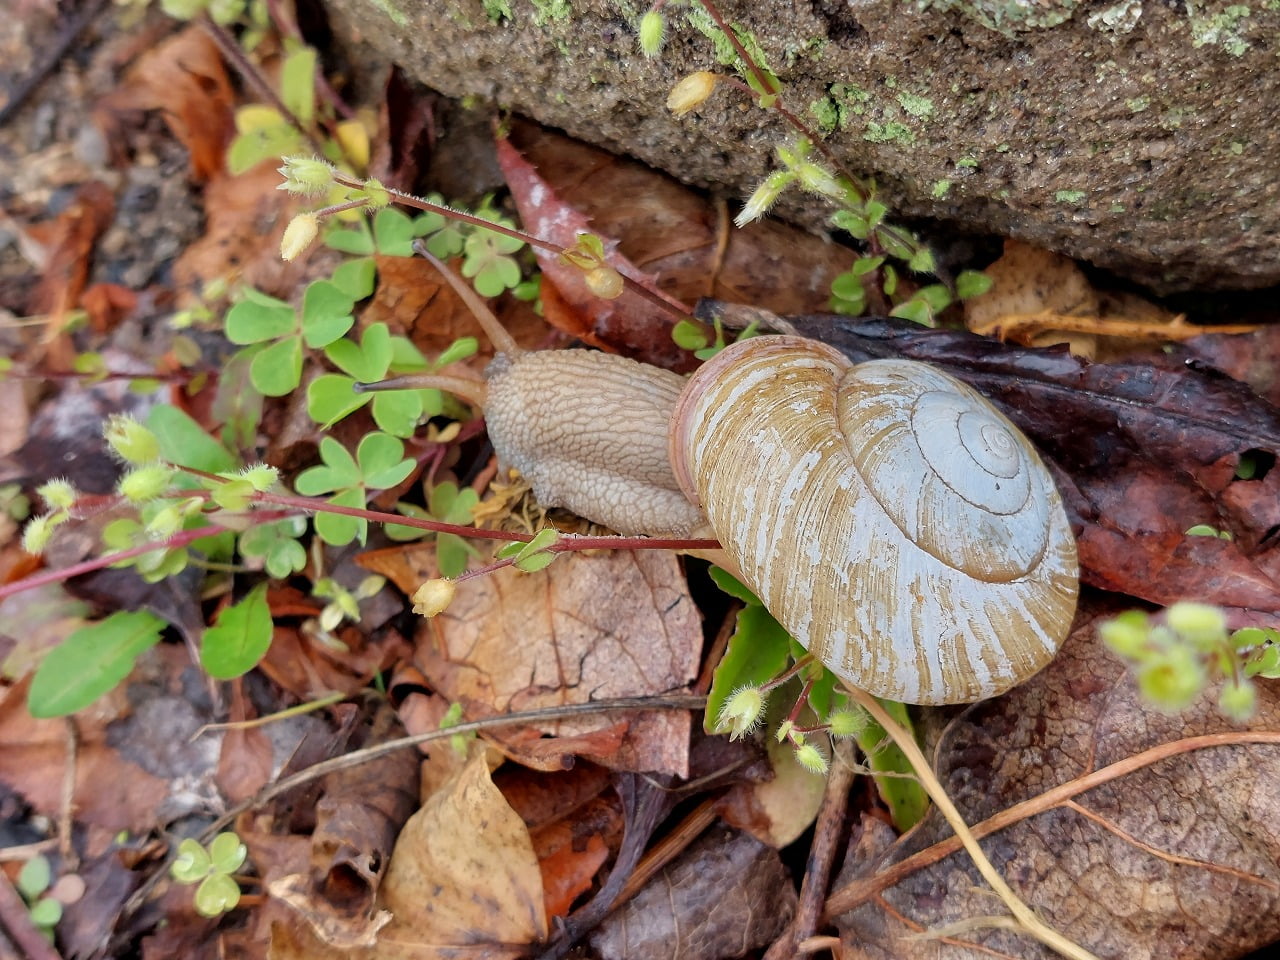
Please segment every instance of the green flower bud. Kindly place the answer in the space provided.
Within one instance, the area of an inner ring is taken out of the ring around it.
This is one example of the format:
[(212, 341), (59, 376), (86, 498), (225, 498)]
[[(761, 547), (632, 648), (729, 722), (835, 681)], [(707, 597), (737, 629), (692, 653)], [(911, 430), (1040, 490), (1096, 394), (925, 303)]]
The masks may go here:
[(23, 532), (22, 542), (23, 548), (28, 554), (37, 555), (43, 552), (48, 543), (55, 525), (52, 521), (51, 516), (46, 514), (32, 518), (26, 525)]
[(772, 173), (760, 184), (749, 198), (746, 204), (735, 218), (735, 224), (740, 228), (758, 219), (765, 214), (776, 201), (786, 187), (796, 180), (796, 173), (780, 170)]
[(133, 503), (147, 502), (156, 498), (167, 490), (173, 473), (172, 468), (159, 464), (149, 464), (130, 471), (122, 476), (117, 486), (117, 492)]
[(811, 773), (822, 775), (826, 773), (828, 768), (828, 760), (817, 747), (809, 742), (798, 747), (795, 752), (796, 759), (802, 767)]
[(717, 727), (730, 733), (731, 740), (736, 740), (746, 735), (756, 727), (763, 715), (767, 699), (764, 693), (757, 687), (743, 687), (733, 692), (723, 705), (717, 721)]
[(276, 468), (260, 463), (249, 466), (240, 472), (240, 478), (248, 482), (255, 491), (260, 493), (268, 491), (274, 487), (278, 480), (279, 473)]
[(1173, 647), (1157, 657), (1153, 657), (1139, 668), (1137, 678), (1140, 691), (1146, 699), (1160, 709), (1172, 712), (1183, 709), (1191, 703), (1204, 687), (1206, 679), (1203, 666), (1194, 651), (1186, 647)]
[(1119, 655), (1128, 659), (1139, 659), (1148, 646), (1150, 629), (1147, 615), (1140, 611), (1129, 611), (1112, 620), (1104, 622), (1099, 628), (1099, 635), (1106, 646)]
[(117, 455), (126, 462), (139, 465), (152, 463), (159, 459), (160, 453), (158, 441), (153, 433), (146, 427), (131, 417), (119, 415), (109, 417), (104, 430), (105, 439)]
[(38, 487), (36, 491), (51, 510), (69, 510), (74, 504), (78, 495), (72, 484), (67, 479), (54, 479)]
[(1219, 697), (1219, 706), (1224, 715), (1237, 722), (1245, 722), (1253, 716), (1256, 709), (1257, 701), (1256, 689), (1253, 683), (1247, 680), (1238, 681), (1228, 680), (1222, 687)]
[(834, 712), (828, 717), (832, 735), (842, 737), (857, 736), (865, 730), (869, 719), (863, 710), (839, 710)]
[(666, 26), (665, 20), (661, 13), (650, 9), (641, 19), (638, 32), (638, 41), (641, 52), (647, 57), (654, 57), (659, 53), (664, 43)]
[(1165, 613), (1166, 623), (1185, 639), (1199, 646), (1211, 646), (1221, 642), (1225, 636), (1227, 624), (1223, 611), (1218, 608), (1207, 604), (1183, 601), (1170, 606)]
[(293, 194), (305, 196), (324, 196), (333, 185), (333, 167), (325, 161), (315, 157), (285, 157), (283, 166), (277, 169), (285, 180), (276, 188)]

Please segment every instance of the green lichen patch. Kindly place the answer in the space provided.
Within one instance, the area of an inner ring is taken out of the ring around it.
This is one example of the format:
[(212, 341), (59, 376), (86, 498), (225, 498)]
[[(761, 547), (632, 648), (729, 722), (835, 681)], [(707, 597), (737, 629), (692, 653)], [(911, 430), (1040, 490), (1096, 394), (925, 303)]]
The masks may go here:
[(1059, 190), (1055, 192), (1054, 197), (1055, 201), (1060, 203), (1077, 204), (1084, 200), (1088, 193), (1083, 190), (1071, 190)]

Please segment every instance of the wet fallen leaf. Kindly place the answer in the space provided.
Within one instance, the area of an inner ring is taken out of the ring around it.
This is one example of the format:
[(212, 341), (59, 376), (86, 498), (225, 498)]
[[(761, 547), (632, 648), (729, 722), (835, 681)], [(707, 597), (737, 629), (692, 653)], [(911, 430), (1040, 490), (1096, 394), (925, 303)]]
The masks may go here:
[[(700, 626), (675, 556), (657, 551), (620, 552), (594, 558), (568, 554), (537, 574), (523, 574), (511, 569), (460, 584), (455, 600), (442, 615), (424, 623), (417, 638), (417, 663), (435, 688), (451, 701), (463, 703), (466, 718), (616, 697), (666, 693), (685, 689), (696, 673), (702, 642)], [(641, 714), (631, 718), (623, 749), (602, 754), (583, 751), (591, 758), (616, 768), (687, 774), (689, 718), (685, 713)], [(560, 737), (589, 735), (611, 730), (620, 720), (618, 716), (541, 724), (539, 730)], [(571, 754), (583, 747), (542, 745), (554, 754), (541, 753), (541, 761), (556, 763), (555, 754)], [(505, 733), (499, 738), (510, 746), (513, 741)]]
[(793, 882), (776, 851), (744, 833), (717, 828), (708, 832), (611, 916), (589, 938), (591, 946), (606, 960), (711, 960), (741, 956), (774, 940), (790, 921), (797, 902)]
[[(970, 826), (1059, 787), (1069, 792), (1057, 802), (1038, 805), (983, 842), (984, 849), (1007, 881), (1048, 923), (1102, 957), (1212, 960), (1240, 955), (1280, 937), (1280, 690), (1274, 682), (1259, 685), (1259, 712), (1244, 731), (1218, 715), (1211, 693), (1177, 716), (1160, 714), (1139, 701), (1134, 680), (1095, 638), (1096, 622), (1118, 608), (1092, 596), (1062, 652), (1044, 671), (1003, 697), (968, 708), (946, 727), (936, 747), (938, 773)], [(923, 865), (884, 890), (874, 878), (905, 858), (953, 836), (934, 810), (919, 828), (885, 849), (868, 842), (853, 850), (829, 907), (837, 913), (843, 940), (858, 943), (869, 958), (972, 957), (964, 942), (1011, 957), (1049, 957), (1048, 949), (1012, 933), (978, 928), (955, 934), (958, 944), (904, 938), (910, 934), (1002, 911), (962, 852)], [(1141, 763), (1142, 754), (1191, 738), (1219, 734), (1220, 744), (1160, 755)], [(1068, 789), (1079, 779), (1127, 761), (1133, 764), (1085, 791)], [(1268, 742), (1241, 740), (1254, 733)]]

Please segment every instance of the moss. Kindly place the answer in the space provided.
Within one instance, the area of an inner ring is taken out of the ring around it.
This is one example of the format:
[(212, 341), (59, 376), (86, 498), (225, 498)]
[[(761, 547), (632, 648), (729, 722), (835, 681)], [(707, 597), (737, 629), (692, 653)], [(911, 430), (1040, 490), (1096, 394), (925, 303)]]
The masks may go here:
[(897, 101), (908, 114), (917, 119), (926, 120), (932, 117), (935, 109), (933, 101), (925, 97), (918, 96), (905, 92), (897, 94)]
[(1055, 202), (1077, 204), (1087, 196), (1087, 192), (1082, 190), (1060, 190), (1055, 192), (1054, 196)]
[(1192, 42), (1195, 49), (1209, 44), (1220, 46), (1233, 56), (1241, 56), (1252, 46), (1245, 36), (1248, 26), (1244, 22), (1251, 14), (1250, 7), (1243, 5), (1231, 5), (1212, 15), (1189, 0), (1187, 4), (1188, 17), (1191, 25)]
[(956, 166), (962, 168), (976, 169), (979, 165), (979, 162), (977, 158), (973, 156), (966, 156), (956, 160)]
[(394, 0), (367, 0), (371, 5), (382, 12), (398, 27), (405, 27), (409, 22), (408, 16), (395, 4)]
[(1144, 95), (1138, 97), (1127, 99), (1125, 102), (1130, 111), (1134, 113), (1139, 113), (1143, 112), (1149, 108), (1151, 101), (1150, 96)]
[(931, 9), (942, 11), (954, 10), (988, 28), (1010, 37), (1020, 32), (1055, 26), (1070, 18), (1083, 0), (917, 0), (916, 5), (921, 12)]
[(497, 24), (504, 18), (509, 21), (514, 20), (509, 0), (482, 0), (482, 7), (491, 24)]
[(944, 199), (949, 193), (953, 184), (951, 180), (945, 179), (937, 180), (932, 186), (931, 191), (931, 196), (935, 199)]
[(541, 27), (550, 22), (562, 22), (567, 20), (572, 13), (572, 9), (569, 0), (531, 0), (535, 9), (533, 20), (535, 25)]
[(893, 143), (903, 147), (914, 146), (916, 139), (914, 131), (904, 124), (896, 121), (888, 121), (883, 123), (875, 121), (869, 121), (861, 139), (873, 143)]

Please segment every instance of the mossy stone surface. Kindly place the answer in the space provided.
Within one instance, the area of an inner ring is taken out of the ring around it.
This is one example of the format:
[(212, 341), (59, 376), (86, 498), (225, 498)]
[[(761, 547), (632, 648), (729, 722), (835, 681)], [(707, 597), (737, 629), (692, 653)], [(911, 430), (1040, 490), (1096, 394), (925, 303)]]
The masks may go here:
[[(939, 218), (1022, 239), (1093, 262), (1164, 292), (1195, 288), (1256, 288), (1280, 283), (1280, 123), (1280, 1), (1244, 5), (1212, 0), (1188, 6), (1147, 0), (1055, 0), (1051, 4), (1022, 0), (754, 0), (722, 3), (726, 15), (753, 34), (786, 86), (785, 103), (820, 128), (850, 168), (876, 178), (894, 215)], [(341, 35), (356, 36), (418, 79), (452, 96), (481, 96), (587, 140), (636, 157), (690, 182), (744, 198), (772, 165), (774, 145), (791, 139), (790, 129), (732, 89), (722, 89), (691, 115), (677, 120), (665, 110), (666, 93), (679, 78), (697, 69), (717, 69), (713, 44), (678, 9), (670, 14), (665, 48), (655, 61), (640, 56), (634, 31), (646, 4), (598, 0), (331, 0)], [(819, 205), (794, 202), (778, 212), (821, 226), (826, 216)]]

